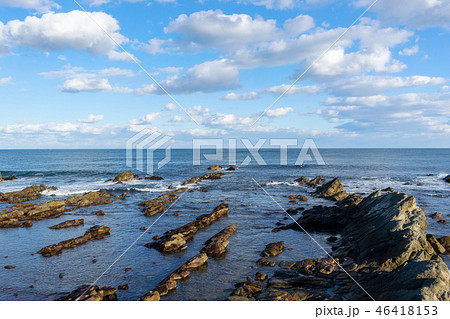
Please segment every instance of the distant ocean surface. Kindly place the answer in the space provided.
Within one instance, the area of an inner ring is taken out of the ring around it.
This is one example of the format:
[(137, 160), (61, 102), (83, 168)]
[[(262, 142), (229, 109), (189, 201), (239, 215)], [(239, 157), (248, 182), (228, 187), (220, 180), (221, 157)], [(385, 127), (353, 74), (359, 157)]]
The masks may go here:
[[(237, 154), (238, 169), (223, 176), (221, 180), (204, 181), (194, 187), (209, 190), (184, 193), (171, 209), (97, 282), (99, 286), (116, 286), (127, 283), (130, 289), (117, 291), (119, 300), (135, 300), (156, 286), (159, 282), (202, 248), (203, 242), (230, 224), (236, 224), (238, 231), (229, 238), (228, 253), (221, 259), (209, 258), (207, 270), (191, 273), (190, 279), (179, 282), (177, 289), (161, 300), (224, 300), (230, 295), (235, 284), (260, 270), (270, 274), (276, 268), (255, 266), (260, 253), (268, 243), (283, 240), (290, 249), (278, 256), (276, 260), (298, 260), (325, 256), (324, 252), (303, 233), (288, 229), (275, 233), (271, 232), (277, 222), (287, 224), (286, 215), (273, 200), (264, 193), (252, 179), (261, 184), (266, 184), (265, 188), (285, 209), (303, 206), (307, 209), (315, 204), (332, 205), (329, 201), (311, 198), (312, 189), (298, 185), (293, 180), (303, 175), (312, 178), (319, 175), (328, 180), (338, 176), (348, 192), (366, 195), (375, 190), (389, 187), (416, 197), (418, 205), (424, 209), (429, 222), (428, 233), (438, 236), (450, 235), (450, 185), (442, 180), (450, 171), (450, 149), (321, 149), (320, 153), (327, 165), (321, 167), (311, 162), (299, 167), (294, 165), (299, 151), (292, 150), (288, 154), (288, 166), (279, 165), (279, 151), (266, 149), (259, 152), (268, 165), (258, 166), (254, 160), (247, 166), (238, 166), (249, 153), (240, 149)], [(167, 190), (169, 185), (178, 186), (187, 179), (207, 173), (207, 167), (213, 164), (228, 165), (224, 162), (202, 160), (201, 166), (192, 166), (192, 150), (172, 150), (172, 161), (153, 174), (163, 177), (161, 181), (139, 180), (119, 185), (104, 182), (129, 169), (125, 164), (125, 150), (0, 150), (0, 171), (4, 177), (15, 175), (19, 180), (0, 182), (0, 193), (19, 190), (27, 186), (43, 184), (58, 187), (57, 191), (46, 191), (37, 203), (104, 189), (119, 195), (126, 191), (131, 196), (124, 200), (116, 200), (113, 204), (76, 209), (59, 218), (33, 222), (32, 228), (0, 229), (0, 300), (54, 300), (84, 284), (92, 284), (122, 252), (142, 234), (139, 227), (151, 225), (160, 215), (144, 217), (138, 203), (158, 196)], [(165, 255), (143, 246), (154, 236), (192, 221), (199, 215), (211, 212), (222, 200), (230, 204), (228, 215), (199, 232), (186, 251), (177, 254)], [(97, 224), (111, 226), (111, 235), (104, 239), (91, 242), (73, 249), (66, 249), (61, 255), (45, 258), (35, 253), (42, 247), (82, 235), (90, 227)], [(85, 218), (84, 226), (55, 230), (47, 227), (75, 218)], [(283, 195), (305, 194), (309, 199), (306, 203), (299, 205), (291, 204)], [(330, 246), (325, 242), (329, 234), (313, 233), (314, 238), (330, 252)], [(449, 223), (442, 226), (428, 216), (439, 211)], [(12, 205), (0, 202), (0, 211)], [(104, 216), (94, 215), (100, 209), (106, 212)], [(15, 270), (3, 269), (7, 265), (15, 265)], [(128, 267), (133, 268), (128, 273), (123, 270)], [(62, 280), (58, 276), (61, 272), (65, 275)], [(146, 175), (134, 169), (135, 174)]]

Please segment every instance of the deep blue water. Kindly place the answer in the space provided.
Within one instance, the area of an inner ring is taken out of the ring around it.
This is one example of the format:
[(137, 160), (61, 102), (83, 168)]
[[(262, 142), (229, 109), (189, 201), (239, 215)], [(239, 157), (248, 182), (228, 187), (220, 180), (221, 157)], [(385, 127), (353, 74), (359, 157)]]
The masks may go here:
[[(295, 184), (294, 179), (304, 175), (310, 178), (319, 175), (328, 180), (338, 175), (349, 192), (368, 194), (374, 190), (390, 187), (414, 196), (427, 215), (440, 211), (449, 222), (450, 185), (441, 179), (450, 173), (450, 149), (325, 149), (320, 151), (327, 165), (319, 166), (309, 162), (300, 167), (293, 165), (299, 151), (289, 151), (288, 166), (279, 165), (279, 150), (263, 150), (259, 152), (268, 165), (259, 166), (253, 161), (247, 166), (238, 166), (249, 153), (239, 149), (237, 156), (238, 169), (223, 176), (221, 180), (203, 182), (195, 188), (206, 188), (208, 192), (186, 192), (165, 215), (98, 282), (99, 285), (115, 286), (126, 283), (130, 285), (130, 290), (117, 292), (120, 300), (134, 300), (153, 288), (161, 280), (201, 249), (204, 241), (228, 225), (236, 224), (239, 230), (230, 238), (229, 251), (223, 259), (209, 259), (207, 271), (192, 273), (189, 280), (180, 282), (177, 289), (162, 300), (223, 300), (230, 294), (235, 283), (253, 275), (261, 269), (270, 274), (274, 269), (257, 267), (255, 263), (266, 244), (283, 239), (291, 249), (278, 256), (277, 260), (298, 260), (326, 255), (304, 233), (293, 231), (271, 232), (277, 222), (287, 223), (285, 213), (254, 183), (267, 184), (266, 189), (286, 210), (292, 206), (283, 195), (308, 194), (312, 190)], [(203, 160), (200, 166), (193, 166), (191, 150), (172, 150), (172, 160), (154, 174), (164, 177), (163, 181), (135, 181), (120, 185), (104, 182), (125, 170), (125, 150), (0, 150), (0, 170), (4, 176), (16, 175), (19, 179), (0, 183), (0, 192), (18, 190), (33, 184), (44, 184), (58, 187), (57, 191), (44, 192), (44, 197), (35, 202), (60, 199), (94, 190), (106, 189), (118, 195), (125, 191), (132, 195), (125, 200), (116, 200), (113, 204), (78, 209), (59, 218), (34, 222), (33, 228), (24, 229), (0, 229), (0, 300), (53, 300), (83, 284), (91, 284), (141, 234), (140, 227), (150, 225), (160, 216), (144, 217), (138, 203), (157, 196), (166, 191), (170, 184), (176, 186), (188, 178), (205, 174), (209, 165), (216, 164), (228, 165), (226, 161), (220, 162)], [(230, 204), (229, 215), (198, 233), (185, 252), (164, 256), (155, 250), (144, 247), (154, 235), (161, 235), (166, 230), (186, 224), (199, 215), (211, 212), (223, 200)], [(111, 227), (111, 236), (65, 251), (61, 255), (45, 258), (35, 253), (44, 246), (81, 235), (94, 224), (105, 224)], [(85, 218), (85, 226), (51, 231), (49, 226), (74, 218)], [(449, 224), (441, 225), (430, 218), (428, 232), (440, 236), (449, 234)], [(329, 250), (326, 240), (328, 234), (313, 234), (317, 241)], [(332, 204), (324, 200), (310, 198), (305, 207), (315, 204)], [(95, 212), (100, 209), (105, 211), (105, 216), (96, 216)], [(12, 270), (4, 269), (5, 264), (17, 266)], [(0, 211), (10, 206), (0, 202)], [(58, 277), (59, 273), (65, 273), (63, 280)], [(124, 272), (125, 267), (131, 267), (132, 271)]]

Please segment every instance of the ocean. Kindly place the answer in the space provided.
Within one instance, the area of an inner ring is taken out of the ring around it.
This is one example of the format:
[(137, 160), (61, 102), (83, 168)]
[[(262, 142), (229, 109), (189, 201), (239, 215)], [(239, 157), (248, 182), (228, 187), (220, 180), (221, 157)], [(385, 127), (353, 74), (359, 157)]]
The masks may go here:
[[(442, 180), (450, 171), (450, 149), (320, 149), (326, 165), (320, 166), (312, 162), (299, 166), (294, 165), (299, 152), (291, 149), (288, 153), (288, 165), (279, 165), (279, 150), (265, 149), (259, 152), (267, 165), (258, 165), (254, 160), (245, 166), (239, 165), (249, 153), (245, 150), (237, 150), (237, 171), (227, 172), (220, 180), (206, 180), (194, 186), (193, 190), (204, 189), (208, 192), (184, 192), (168, 212), (98, 280), (97, 286), (129, 284), (129, 290), (118, 290), (118, 300), (135, 300), (153, 288), (169, 274), (199, 252), (206, 240), (227, 226), (236, 223), (238, 231), (229, 238), (228, 252), (221, 259), (209, 258), (207, 269), (192, 272), (188, 280), (180, 281), (176, 289), (161, 300), (225, 300), (234, 289), (234, 285), (259, 271), (271, 274), (276, 268), (256, 266), (256, 262), (266, 244), (283, 240), (288, 250), (276, 257), (277, 261), (286, 260), (295, 261), (326, 256), (325, 252), (304, 233), (292, 230), (270, 232), (277, 225), (291, 222), (277, 203), (285, 209), (334, 204), (326, 200), (311, 198), (312, 189), (298, 184), (293, 180), (303, 175), (310, 178), (319, 175), (328, 180), (338, 176), (348, 192), (367, 195), (375, 190), (389, 187), (416, 197), (418, 205), (424, 209), (429, 223), (428, 232), (438, 237), (449, 235), (450, 223), (442, 225), (429, 216), (438, 211), (450, 222), (450, 185)], [(115, 200), (112, 204), (82, 208), (66, 213), (61, 218), (35, 221), (32, 228), (0, 229), (0, 300), (55, 300), (82, 285), (93, 283), (142, 233), (139, 227), (150, 226), (160, 215), (146, 218), (138, 204), (168, 191), (169, 184), (177, 187), (190, 177), (204, 175), (211, 164), (227, 166), (226, 162), (202, 160), (201, 165), (192, 165), (192, 150), (173, 149), (171, 161), (153, 174), (164, 177), (162, 181), (138, 180), (122, 184), (104, 183), (127, 169), (125, 150), (0, 150), (0, 170), (4, 177), (15, 175), (17, 180), (0, 182), (0, 193), (19, 190), (27, 186), (43, 184), (57, 187), (57, 191), (45, 191), (37, 203), (104, 189), (117, 195), (127, 192), (130, 196), (123, 200)], [(223, 201), (230, 205), (228, 215), (197, 233), (193, 241), (188, 242), (188, 249), (180, 253), (165, 255), (143, 246), (154, 236), (192, 221), (199, 215), (210, 212)], [(71, 249), (64, 250), (62, 254), (46, 258), (36, 253), (42, 247), (82, 235), (91, 226), (105, 224), (111, 228), (111, 236)], [(48, 227), (76, 217), (86, 220), (83, 226), (54, 230)], [(310, 200), (296, 205), (283, 196), (305, 194)], [(325, 240), (330, 234), (314, 233), (311, 235), (328, 251), (332, 250)], [(0, 211), (11, 206), (0, 201)], [(100, 209), (106, 213), (102, 217), (94, 213)], [(264, 186), (270, 198), (254, 181)], [(15, 269), (3, 269), (7, 265), (15, 265)], [(135, 174), (146, 175), (134, 169)], [(449, 257), (444, 258), (449, 266)], [(58, 278), (61, 272), (65, 278)]]

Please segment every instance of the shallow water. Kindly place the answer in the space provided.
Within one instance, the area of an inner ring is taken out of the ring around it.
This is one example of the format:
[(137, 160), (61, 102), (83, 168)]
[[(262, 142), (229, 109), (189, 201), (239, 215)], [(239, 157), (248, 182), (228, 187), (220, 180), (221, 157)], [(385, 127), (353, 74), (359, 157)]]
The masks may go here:
[[(18, 190), (33, 184), (44, 184), (58, 187), (57, 191), (44, 192), (44, 196), (36, 202), (59, 199), (93, 190), (105, 189), (118, 195), (126, 191), (131, 195), (124, 200), (115, 200), (113, 204), (77, 209), (59, 218), (34, 222), (31, 229), (0, 229), (0, 300), (53, 300), (83, 284), (91, 284), (140, 236), (136, 244), (99, 279), (97, 284), (115, 286), (127, 283), (131, 289), (117, 292), (119, 300), (134, 300), (155, 287), (157, 283), (199, 251), (206, 240), (228, 225), (236, 224), (239, 230), (229, 238), (228, 253), (221, 259), (209, 258), (207, 270), (193, 272), (188, 280), (179, 282), (178, 289), (161, 299), (166, 300), (224, 300), (232, 291), (234, 284), (261, 270), (269, 274), (277, 268), (255, 266), (260, 254), (267, 243), (283, 240), (291, 250), (279, 255), (275, 260), (296, 260), (326, 256), (324, 252), (304, 233), (293, 231), (271, 232), (277, 222), (289, 223), (280, 207), (255, 184), (253, 178), (261, 184), (266, 183), (266, 191), (286, 209), (299, 206), (291, 204), (282, 195), (305, 194), (311, 199), (301, 205), (306, 208), (315, 204), (332, 204), (324, 200), (314, 199), (307, 195), (310, 189), (295, 184), (293, 180), (303, 175), (310, 177), (320, 175), (328, 180), (338, 175), (349, 192), (368, 194), (377, 189), (390, 187), (414, 196), (427, 215), (440, 211), (449, 220), (450, 185), (441, 179), (449, 173), (450, 149), (431, 149), (411, 150), (407, 149), (345, 150), (320, 150), (327, 165), (318, 166), (311, 163), (301, 167), (293, 165), (299, 152), (289, 152), (289, 166), (278, 166), (279, 154), (277, 150), (264, 150), (260, 152), (268, 164), (260, 167), (253, 162), (223, 176), (221, 180), (205, 181), (194, 187), (209, 190), (183, 193), (170, 210), (151, 227), (150, 231), (143, 235), (139, 228), (153, 224), (160, 216), (144, 217), (137, 203), (156, 197), (166, 191), (170, 184), (177, 185), (190, 177), (203, 175), (211, 163), (204, 161), (201, 166), (193, 166), (189, 150), (172, 150), (172, 161), (155, 174), (164, 177), (163, 181), (135, 181), (120, 185), (104, 182), (127, 169), (125, 165), (125, 150), (58, 150), (0, 151), (0, 166), (3, 176), (15, 175), (20, 179), (0, 183), (0, 192)], [(155, 235), (162, 235), (166, 230), (186, 224), (202, 214), (211, 212), (222, 200), (230, 204), (228, 215), (197, 233), (184, 252), (164, 256), (157, 251), (143, 246)], [(84, 234), (87, 229), (95, 224), (111, 226), (111, 236), (65, 251), (61, 255), (45, 258), (35, 253), (42, 247)], [(73, 218), (85, 218), (84, 226), (55, 230), (48, 227)], [(429, 217), (429, 233), (440, 236), (449, 234), (449, 225), (440, 225)], [(314, 237), (325, 249), (330, 250), (325, 240), (329, 234), (314, 233)], [(248, 155), (246, 151), (238, 151), (238, 164)], [(100, 209), (105, 211), (105, 216), (98, 216), (94, 213)], [(5, 264), (17, 266), (12, 270), (4, 269)], [(1, 210), (11, 205), (0, 203)], [(59, 273), (65, 273), (63, 280), (58, 277)], [(129, 273), (123, 270), (128, 267), (133, 268)]]

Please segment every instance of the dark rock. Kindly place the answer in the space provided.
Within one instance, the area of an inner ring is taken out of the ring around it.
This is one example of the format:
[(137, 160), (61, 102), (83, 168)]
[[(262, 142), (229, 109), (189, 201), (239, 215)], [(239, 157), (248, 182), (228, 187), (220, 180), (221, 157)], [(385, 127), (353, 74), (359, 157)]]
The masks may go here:
[(318, 176), (316, 177), (307, 184), (309, 187), (316, 188), (320, 183), (325, 182), (325, 179), (321, 178), (321, 176)]
[(437, 239), (440, 244), (445, 248), (447, 253), (449, 253), (450, 251), (450, 236), (446, 236), (442, 237), (438, 239)]
[(267, 274), (259, 272), (257, 272), (255, 276), (255, 280), (258, 281), (263, 281), (267, 279)]
[(384, 189), (381, 191), (388, 192), (394, 192), (394, 189), (391, 187), (389, 187)]
[(144, 226), (140, 228), (141, 231), (145, 231), (148, 229), (146, 228), (148, 227)]
[(234, 171), (237, 169), (233, 166), (230, 166), (230, 167), (225, 170), (227, 171)]
[(338, 238), (334, 236), (331, 236), (326, 239), (327, 241), (332, 243), (337, 241), (338, 239)]
[(308, 198), (306, 196), (302, 195), (291, 195), (287, 196), (284, 196), (292, 200), (293, 199), (295, 199), (301, 201), (301, 202), (308, 201)]
[(122, 193), (119, 197), (119, 199), (123, 199), (122, 200), (126, 198), (127, 194), (127, 192)]
[(61, 274), (60, 272), (59, 277), (61, 280), (64, 276), (64, 274), (62, 273)]
[(133, 269), (128, 267), (127, 269), (126, 267), (124, 271), (127, 272), (131, 271)]
[(160, 299), (160, 295), (158, 291), (150, 291), (139, 299), (137, 300), (140, 301), (159, 301)]
[(75, 219), (73, 220), (69, 220), (53, 226), (49, 227), (51, 229), (59, 229), (64, 228), (73, 227), (81, 225), (85, 224), (84, 223), (84, 219)]
[(149, 177), (145, 177), (145, 180), (164, 180), (164, 178), (157, 176), (153, 176)]
[(260, 255), (263, 257), (272, 257), (277, 256), (283, 252), (284, 250), (284, 241), (280, 241), (280, 242), (271, 243), (267, 245), (266, 246), (264, 250), (262, 251)]
[(450, 183), (450, 175), (447, 175), (443, 180), (448, 183)]
[(3, 267), (6, 269), (12, 269), (16, 268), (16, 266), (8, 265)]
[(97, 263), (98, 260), (97, 259), (93, 259), (92, 262), (92, 263), (96, 264), (94, 263)]
[(446, 224), (447, 223), (446, 220), (445, 220), (442, 219), (437, 222), (440, 224)]
[(122, 290), (128, 290), (129, 288), (128, 284), (124, 284), (117, 287), (119, 288), (117, 289)]
[(431, 217), (433, 219), (438, 219), (443, 218), (443, 215), (440, 213), (436, 212), (432, 214)]
[(266, 257), (264, 257), (262, 258), (257, 261), (257, 265), (262, 266), (267, 266), (274, 267), (276, 266), (276, 262), (275, 261), (271, 261)]

